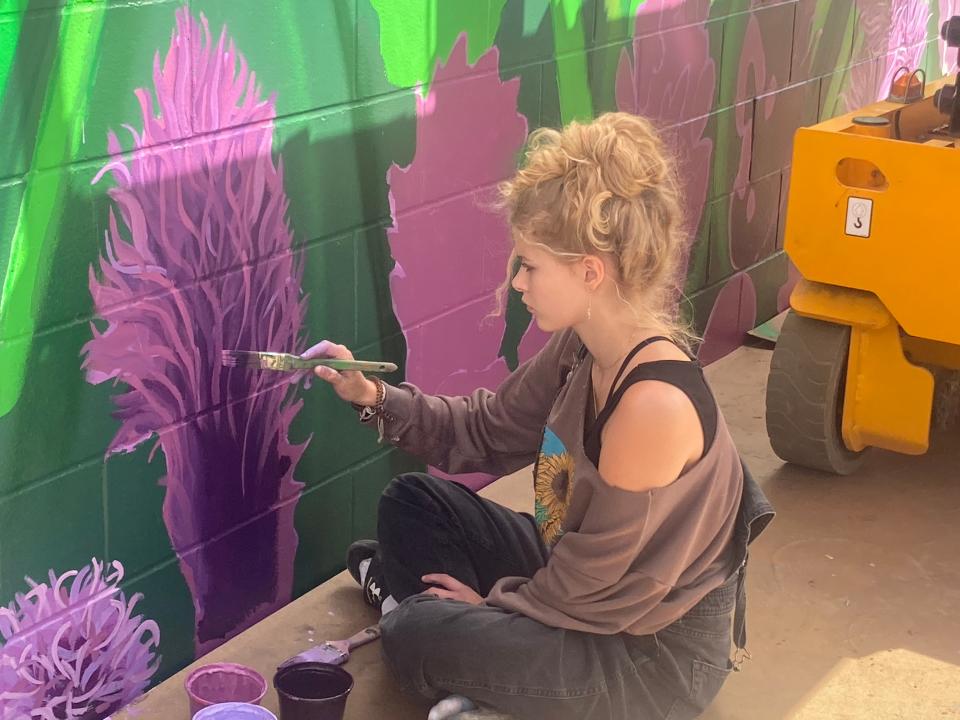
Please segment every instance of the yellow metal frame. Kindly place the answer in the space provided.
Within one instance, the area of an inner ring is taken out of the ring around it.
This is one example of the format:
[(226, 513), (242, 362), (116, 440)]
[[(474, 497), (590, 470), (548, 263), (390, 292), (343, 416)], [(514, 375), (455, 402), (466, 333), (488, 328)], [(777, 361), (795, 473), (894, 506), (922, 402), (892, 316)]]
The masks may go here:
[[(875, 295), (909, 336), (960, 346), (960, 303), (956, 299), (956, 274), (960, 264), (960, 240), (956, 232), (957, 183), (960, 179), (960, 149), (944, 140), (922, 143), (853, 134), (853, 117), (867, 115), (894, 117), (899, 112), (898, 124), (904, 137), (913, 137), (945, 120), (933, 106), (932, 93), (946, 81), (927, 84), (927, 99), (909, 107), (883, 102), (796, 132), (784, 248), (803, 278), (824, 284), (866, 291)], [(849, 198), (862, 198), (873, 203), (870, 237), (858, 237), (845, 234)], [(875, 167), (880, 175), (865, 171)]]
[(843, 441), (850, 450), (857, 451), (873, 446), (908, 454), (923, 454), (929, 447), (929, 430), (935, 380), (930, 372), (909, 362), (904, 354), (899, 327), (894, 318), (876, 296), (866, 292), (800, 280), (791, 295), (791, 306), (799, 314), (816, 319), (851, 326), (851, 332), (841, 429)]
[[(929, 139), (921, 137), (946, 122), (933, 105), (933, 94), (953, 79), (947, 78), (927, 85), (924, 100), (907, 106), (883, 101), (796, 132), (785, 232), (785, 250), (803, 277), (791, 295), (791, 307), (801, 315), (851, 327), (851, 334), (841, 427), (843, 442), (854, 452), (872, 445), (912, 455), (927, 451), (934, 390), (933, 373), (914, 362), (960, 370), (960, 303), (955, 300), (955, 276), (960, 264), (960, 239), (955, 232), (956, 183), (960, 180), (960, 142), (940, 137)], [(867, 238), (848, 233), (852, 198), (868, 201), (872, 210)], [(867, 126), (852, 122), (856, 116), (886, 117), (890, 124)]]

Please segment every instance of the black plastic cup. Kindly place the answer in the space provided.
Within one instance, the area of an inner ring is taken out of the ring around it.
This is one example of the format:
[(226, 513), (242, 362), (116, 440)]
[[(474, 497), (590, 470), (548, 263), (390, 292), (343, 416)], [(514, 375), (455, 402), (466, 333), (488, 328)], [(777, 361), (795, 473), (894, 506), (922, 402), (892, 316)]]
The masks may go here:
[(354, 682), (352, 676), (340, 666), (317, 662), (303, 662), (288, 666), (280, 670), (274, 675), (273, 682), (279, 698), (279, 711), (280, 720), (343, 720), (348, 695), (353, 687)]

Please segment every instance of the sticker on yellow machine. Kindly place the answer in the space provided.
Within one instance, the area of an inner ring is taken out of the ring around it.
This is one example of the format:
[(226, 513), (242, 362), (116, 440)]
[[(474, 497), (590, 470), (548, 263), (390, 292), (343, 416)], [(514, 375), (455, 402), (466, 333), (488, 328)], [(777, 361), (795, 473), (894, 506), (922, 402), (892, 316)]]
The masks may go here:
[(846, 217), (846, 223), (845, 234), (852, 236), (869, 238), (871, 231), (873, 203), (873, 199), (850, 196), (848, 199)]

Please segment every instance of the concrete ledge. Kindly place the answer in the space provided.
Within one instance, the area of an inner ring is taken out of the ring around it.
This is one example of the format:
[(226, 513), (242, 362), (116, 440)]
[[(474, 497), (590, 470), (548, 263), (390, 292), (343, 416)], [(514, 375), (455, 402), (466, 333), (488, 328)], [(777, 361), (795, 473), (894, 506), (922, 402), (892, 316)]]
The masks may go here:
[[(189, 704), (184, 685), (187, 675), (197, 667), (215, 662), (234, 662), (253, 667), (267, 679), (270, 686), (262, 705), (277, 713), (277, 695), (272, 686), (273, 673), (280, 662), (324, 640), (343, 639), (377, 620), (377, 613), (363, 603), (358, 587), (348, 573), (344, 571), (286, 606), (156, 686), (123, 711), (111, 717), (115, 720), (190, 720)], [(355, 685), (347, 704), (345, 720), (366, 720), (383, 718), (392, 720), (425, 719), (431, 704), (403, 693), (390, 675), (380, 658), (380, 644), (376, 642), (353, 651), (345, 668), (354, 676)], [(533, 495), (531, 467), (500, 480), (484, 489), (481, 494), (499, 503), (518, 509), (533, 507)]]

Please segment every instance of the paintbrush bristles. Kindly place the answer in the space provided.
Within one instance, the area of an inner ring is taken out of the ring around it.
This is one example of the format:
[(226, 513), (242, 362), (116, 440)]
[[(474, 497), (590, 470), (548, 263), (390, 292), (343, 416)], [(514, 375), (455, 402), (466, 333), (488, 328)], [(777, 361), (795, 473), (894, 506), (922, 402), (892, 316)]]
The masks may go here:
[(222, 350), (223, 366), (228, 367), (242, 367), (284, 372), (291, 372), (310, 367), (303, 365), (303, 360), (298, 356), (286, 353), (251, 351), (230, 351)]
[(235, 351), (223, 350), (221, 354), (221, 362), (224, 367), (250, 367), (261, 368), (261, 359), (257, 354), (243, 351)]

